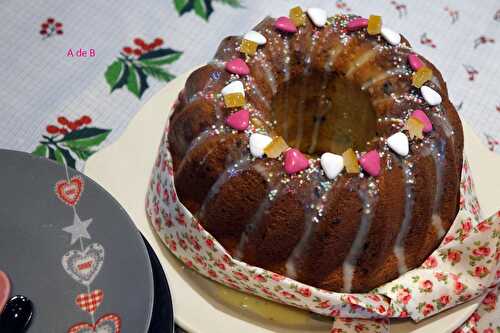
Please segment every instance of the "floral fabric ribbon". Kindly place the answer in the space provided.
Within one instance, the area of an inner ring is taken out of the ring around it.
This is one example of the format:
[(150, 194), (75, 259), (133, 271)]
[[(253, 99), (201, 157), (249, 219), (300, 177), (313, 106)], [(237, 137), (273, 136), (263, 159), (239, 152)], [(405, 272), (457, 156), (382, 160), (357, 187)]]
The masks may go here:
[(232, 258), (229, 254), (201, 225), (177, 198), (174, 186), (172, 163), (167, 141), (168, 124), (152, 175), (146, 202), (147, 215), (161, 239), (171, 252), (187, 266), (207, 277), (224, 285), (271, 300), (307, 310), (321, 315), (335, 317), (334, 327), (345, 330), (354, 323), (346, 318), (377, 319), (366, 323), (379, 326), (382, 332), (387, 326), (385, 321), (380, 319), (409, 317), (415, 321), (421, 320), (478, 296), (487, 294), (500, 280), (499, 264), (500, 256), (500, 212), (481, 221), (479, 205), (475, 194), (468, 164), (464, 157), (460, 194), (460, 211), (442, 243), (421, 266), (378, 288), (371, 293), (361, 294), (336, 293), (316, 288), (258, 267), (252, 266)]

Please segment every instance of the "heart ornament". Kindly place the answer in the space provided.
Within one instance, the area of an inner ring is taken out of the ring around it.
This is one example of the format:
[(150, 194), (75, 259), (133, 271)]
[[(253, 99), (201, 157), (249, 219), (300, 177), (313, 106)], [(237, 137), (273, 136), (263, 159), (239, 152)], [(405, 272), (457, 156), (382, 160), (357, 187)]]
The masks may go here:
[(67, 333), (121, 333), (121, 321), (119, 316), (115, 314), (106, 314), (97, 320), (95, 324), (93, 325), (89, 323), (81, 323), (74, 325), (70, 327)]
[(68, 180), (61, 180), (56, 183), (55, 187), (55, 191), (58, 198), (64, 203), (69, 206), (75, 206), (78, 202), (80, 198), (84, 188), (84, 182), (82, 176), (75, 176)]
[(78, 282), (87, 286), (91, 284), (99, 272), (103, 264), (105, 251), (103, 246), (97, 243), (92, 243), (82, 251), (78, 250), (71, 250), (64, 255), (62, 259), (62, 266), (71, 278)]
[(89, 293), (83, 293), (76, 296), (75, 302), (82, 310), (90, 313), (93, 314), (101, 304), (103, 300), (104, 296), (104, 292), (100, 288)]
[(0, 313), (1, 313), (3, 309), (9, 298), (11, 286), (10, 283), (8, 276), (2, 271), (0, 271)]

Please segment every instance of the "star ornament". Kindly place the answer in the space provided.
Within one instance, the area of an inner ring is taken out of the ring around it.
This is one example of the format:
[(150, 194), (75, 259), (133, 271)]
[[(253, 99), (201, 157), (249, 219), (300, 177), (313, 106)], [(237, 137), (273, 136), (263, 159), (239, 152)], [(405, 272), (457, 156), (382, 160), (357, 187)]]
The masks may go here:
[(70, 234), (71, 234), (71, 245), (72, 245), (81, 238), (84, 238), (91, 239), (91, 237), (87, 230), (87, 229), (92, 222), (94, 220), (90, 219), (89, 219), (82, 221), (75, 211), (74, 218), (74, 220), (72, 225), (64, 228), (62, 230)]

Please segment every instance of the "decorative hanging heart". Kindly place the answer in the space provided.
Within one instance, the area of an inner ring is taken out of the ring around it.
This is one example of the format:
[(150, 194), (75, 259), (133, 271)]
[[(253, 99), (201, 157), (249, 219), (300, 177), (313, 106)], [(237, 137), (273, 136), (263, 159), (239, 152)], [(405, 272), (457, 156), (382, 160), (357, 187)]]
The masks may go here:
[(92, 243), (82, 251), (78, 250), (71, 250), (64, 255), (62, 259), (62, 265), (66, 272), (76, 281), (84, 285), (90, 285), (99, 272), (103, 264), (105, 252), (103, 246), (97, 243)]
[(61, 201), (69, 206), (75, 206), (78, 202), (83, 191), (84, 187), (84, 182), (82, 176), (73, 176), (69, 181), (65, 180), (61, 180), (56, 183), (55, 187), (55, 191), (57, 196)]
[(90, 313), (93, 314), (101, 304), (103, 300), (104, 296), (104, 292), (100, 288), (89, 293), (83, 293), (76, 296), (75, 302), (82, 310)]
[(10, 282), (6, 274), (2, 271), (0, 271), (0, 314), (5, 305), (9, 298), (11, 286), (10, 287)]
[(100, 318), (96, 321), (95, 325), (88, 323), (80, 323), (76, 324), (69, 328), (67, 333), (121, 333), (121, 320), (119, 316), (115, 314), (106, 314)]

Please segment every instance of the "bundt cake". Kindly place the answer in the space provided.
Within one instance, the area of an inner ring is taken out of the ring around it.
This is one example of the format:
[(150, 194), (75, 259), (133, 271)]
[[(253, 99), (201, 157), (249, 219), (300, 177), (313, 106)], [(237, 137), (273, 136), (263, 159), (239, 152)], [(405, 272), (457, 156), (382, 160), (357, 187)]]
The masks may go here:
[(455, 218), (459, 207), (459, 191), (463, 149), (463, 134), (460, 120), (448, 97), (446, 85), (439, 71), (427, 60), (413, 52), (408, 41), (385, 26), (379, 16), (373, 15), (367, 19), (352, 15), (336, 15), (329, 18), (323, 9), (294, 7), (287, 16), (265, 19), (243, 37), (227, 37), (221, 42), (213, 60), (190, 75), (171, 115), (167, 144), (172, 155), (176, 190), (179, 199), (234, 258), (329, 291), (366, 292), (421, 264), (438, 245)]

